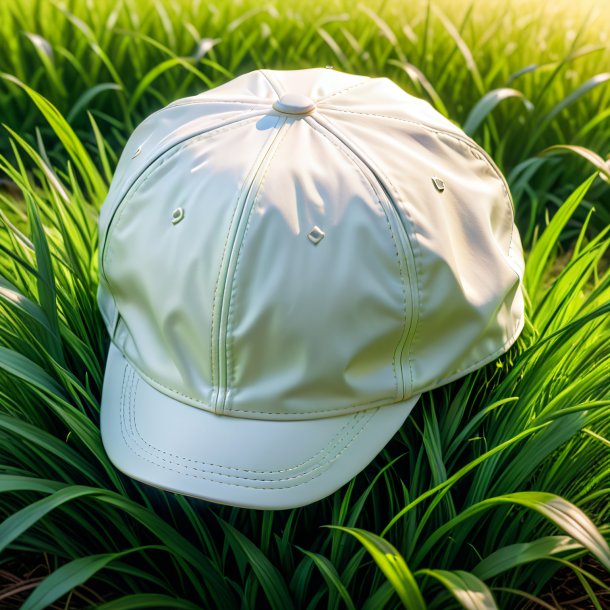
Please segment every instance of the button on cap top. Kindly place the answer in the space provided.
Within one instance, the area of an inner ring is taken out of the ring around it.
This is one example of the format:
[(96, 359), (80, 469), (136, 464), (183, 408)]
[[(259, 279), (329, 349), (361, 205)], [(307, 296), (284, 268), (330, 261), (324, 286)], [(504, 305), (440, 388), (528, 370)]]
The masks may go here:
[(287, 93), (282, 95), (279, 99), (274, 102), (273, 107), (276, 110), (283, 113), (292, 114), (307, 114), (313, 111), (316, 106), (315, 102), (308, 97), (308, 96), (297, 93)]

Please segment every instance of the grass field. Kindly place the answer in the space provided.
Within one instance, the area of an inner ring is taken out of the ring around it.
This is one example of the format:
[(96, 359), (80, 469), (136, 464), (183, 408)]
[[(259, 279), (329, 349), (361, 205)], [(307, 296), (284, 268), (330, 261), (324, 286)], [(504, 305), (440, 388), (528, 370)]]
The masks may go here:
[[(430, 3), (280, 3), (126, 0), (116, 2), (27, 0), (0, 5), (0, 393), (0, 608), (290, 608), (435, 609), (602, 608), (610, 607), (610, 273), (608, 265), (610, 214), (610, 10), (595, 3)], [(409, 93), (424, 98), (478, 141), (508, 177), (526, 255), (526, 325), (510, 352), (469, 376), (425, 394), (401, 430), (362, 473), (329, 498), (299, 509), (275, 512), (231, 508), (166, 493), (124, 477), (109, 463), (99, 436), (99, 401), (108, 340), (97, 306), (97, 216), (122, 147), (134, 127), (148, 114), (179, 97), (197, 93), (257, 67), (292, 68), (327, 65), (358, 74), (390, 76)]]

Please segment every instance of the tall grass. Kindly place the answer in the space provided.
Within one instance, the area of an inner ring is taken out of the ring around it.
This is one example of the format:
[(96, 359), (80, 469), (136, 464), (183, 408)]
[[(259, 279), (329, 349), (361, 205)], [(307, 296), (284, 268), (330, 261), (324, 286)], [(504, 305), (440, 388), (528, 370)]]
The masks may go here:
[[(606, 155), (605, 88), (601, 82), (551, 116), (533, 143), (502, 111), (520, 112), (532, 132), (575, 89), (561, 78), (568, 66), (523, 73), (521, 94), (535, 106), (531, 112), (516, 93), (494, 105), (490, 91), (515, 68), (511, 60), (534, 61), (520, 44), (513, 55), (500, 52), (514, 22), (521, 23), (523, 43), (541, 27), (525, 16), (481, 34), (474, 24), (484, 18), (469, 7), (453, 26), (431, 7), (407, 20), (413, 31), (400, 30), (399, 5), (321, 13), (315, 6), (284, 8), (226, 3), (213, 9), (196, 2), (179, 11), (162, 3), (121, 2), (107, 7), (74, 0), (63, 9), (56, 3), (28, 0), (29, 4), (0, 5), (0, 21), (10, 53), (0, 51), (6, 89), (0, 102), (5, 123), (0, 170), (10, 188), (0, 195), (0, 569), (25, 558), (44, 563), (46, 576), (26, 579), (0, 597), (0, 607), (47, 608), (291, 608), (518, 608), (537, 599), (558, 569), (572, 569), (598, 609), (606, 604), (608, 587), (579, 563), (586, 556), (610, 574), (610, 442), (610, 272), (606, 263), (610, 244), (604, 202), (609, 189), (599, 168), (571, 156), (534, 157), (545, 146), (578, 142)], [(509, 172), (511, 188), (518, 193), (518, 224), (529, 236), (526, 265), (526, 325), (510, 352), (464, 378), (425, 394), (396, 436), (363, 472), (329, 498), (303, 508), (273, 512), (233, 508), (163, 492), (125, 477), (108, 461), (99, 436), (99, 401), (108, 341), (95, 300), (97, 281), (97, 217), (122, 141), (143, 114), (174, 98), (260, 64), (333, 65), (367, 73), (388, 74), (444, 106), (451, 117), (468, 123)], [(602, 72), (596, 52), (581, 55), (580, 84)], [(25, 51), (32, 37), (14, 35), (11, 26), (43, 37), (33, 43), (52, 63)], [(557, 28), (548, 31), (547, 44), (564, 51)], [(591, 123), (588, 142), (573, 140), (580, 126)], [(554, 211), (541, 219), (538, 212), (552, 204)]]
[[(331, 65), (337, 69), (371, 75), (389, 76), (409, 92), (430, 101), (438, 110), (462, 126), (486, 148), (509, 177), (525, 245), (531, 245), (536, 227), (543, 225), (591, 168), (577, 153), (567, 162), (555, 155), (537, 156), (546, 148), (559, 143), (583, 146), (605, 161), (610, 140), (610, 10), (604, 3), (538, 2), (479, 3), (461, 0), (353, 2), (342, 0), (306, 3), (294, 0), (259, 2), (252, 0), (210, 3), (201, 1), (119, 0), (92, 2), (85, 0), (26, 0), (0, 4), (0, 70), (32, 86), (62, 112), (91, 153), (97, 148), (89, 123), (89, 113), (105, 135), (110, 153), (120, 148), (135, 125), (149, 113), (178, 97), (199, 92), (256, 67), (292, 68)], [(40, 128), (52, 159), (60, 162), (63, 153), (33, 105), (12, 80), (0, 81), (1, 121), (27, 135), (33, 145), (35, 129)], [(598, 231), (610, 222), (610, 197), (604, 184), (596, 183), (562, 236), (564, 243), (576, 238), (593, 201), (603, 201), (590, 227)], [(0, 152), (8, 154), (8, 140), (1, 140)]]

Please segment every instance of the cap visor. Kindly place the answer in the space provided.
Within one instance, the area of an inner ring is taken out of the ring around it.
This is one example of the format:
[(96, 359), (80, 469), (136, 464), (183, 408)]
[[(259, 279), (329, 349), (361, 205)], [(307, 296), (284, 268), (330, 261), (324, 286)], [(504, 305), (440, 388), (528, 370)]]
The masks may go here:
[(286, 509), (306, 505), (329, 495), (349, 481), (370, 463), (401, 426), (418, 400), (419, 395), (405, 401), (346, 415), (308, 420), (257, 420), (218, 415), (180, 402), (160, 392), (145, 381), (125, 358), (115, 345), (111, 343), (105, 373), (101, 407), (101, 431), (103, 444), (110, 459), (116, 467), (132, 478), (163, 489), (227, 505), (258, 509)]

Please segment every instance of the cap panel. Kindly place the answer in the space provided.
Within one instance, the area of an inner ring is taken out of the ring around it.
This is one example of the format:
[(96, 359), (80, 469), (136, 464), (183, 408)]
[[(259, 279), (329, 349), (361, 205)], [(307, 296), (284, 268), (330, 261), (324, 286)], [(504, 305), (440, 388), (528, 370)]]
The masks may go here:
[[(137, 127), (123, 149), (108, 192), (100, 211), (97, 223), (99, 236), (98, 265), (100, 276), (96, 295), (99, 308), (110, 335), (114, 335), (118, 318), (118, 309), (105, 279), (102, 257), (105, 250), (106, 237), (113, 217), (132, 184), (146, 171), (154, 161), (166, 151), (193, 136), (237, 121), (246, 120), (253, 115), (252, 107), (245, 107), (240, 104), (201, 103), (198, 110), (191, 107), (183, 111), (165, 107), (151, 115)], [(254, 115), (259, 114), (261, 110), (254, 110)]]
[[(165, 391), (191, 403), (205, 407), (209, 405), (213, 383), (211, 365), (213, 340), (212, 321), (220, 267), (226, 254), (227, 238), (234, 214), (250, 183), (250, 174), (264, 145), (274, 132), (278, 117), (266, 116), (234, 124), (189, 140), (159, 159), (130, 191), (117, 212), (108, 235), (103, 265), (122, 320), (115, 338), (119, 347), (137, 368)], [(182, 209), (183, 219), (176, 224), (171, 221), (175, 209)], [(240, 150), (240, 155), (226, 154), (231, 150)]]
[[(414, 374), (413, 392), (419, 392), (458, 377), (507, 349), (522, 326), (523, 301), (517, 269), (522, 256), (518, 242), (511, 243), (514, 228), (511, 203), (503, 183), (477, 150), (448, 134), (439, 133), (409, 121), (319, 109), (319, 114), (329, 117), (333, 127), (343, 133), (366, 158), (388, 190), (401, 214), (415, 254), (418, 287), (417, 326), (410, 346), (405, 349), (403, 366), (409, 366)], [(432, 177), (441, 177), (445, 189), (440, 192), (433, 182)], [(513, 263), (509, 255), (509, 248), (517, 263)]]
[(336, 109), (346, 112), (359, 113), (348, 119), (362, 121), (368, 115), (385, 116), (427, 124), (436, 129), (464, 135), (463, 131), (449, 119), (436, 110), (429, 102), (408, 93), (389, 78), (385, 77), (376, 77), (365, 80), (353, 93), (349, 88), (328, 99), (317, 101), (321, 111)]
[[(407, 274), (385, 212), (370, 184), (346, 154), (302, 120), (292, 118), (265, 174), (247, 220), (246, 233), (242, 239), (232, 286), (227, 335), (228, 396), (225, 410), (243, 417), (271, 418), (276, 414), (286, 417), (323, 417), (350, 410), (361, 410), (379, 403), (397, 402), (402, 396), (402, 386), (396, 375), (395, 353), (412, 312), (406, 289)], [(315, 226), (323, 231), (323, 237), (315, 246), (307, 236)]]
[(233, 102), (227, 103), (204, 101), (198, 104), (178, 107), (167, 106), (152, 114), (136, 127), (123, 148), (106, 197), (100, 211), (98, 222), (100, 237), (100, 252), (113, 214), (129, 186), (163, 151), (192, 136), (228, 123), (245, 119), (253, 112), (263, 112), (264, 108), (257, 105), (251, 106)]

